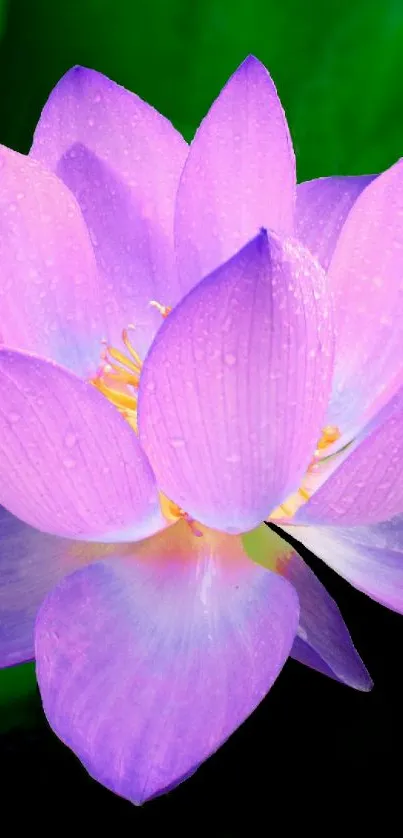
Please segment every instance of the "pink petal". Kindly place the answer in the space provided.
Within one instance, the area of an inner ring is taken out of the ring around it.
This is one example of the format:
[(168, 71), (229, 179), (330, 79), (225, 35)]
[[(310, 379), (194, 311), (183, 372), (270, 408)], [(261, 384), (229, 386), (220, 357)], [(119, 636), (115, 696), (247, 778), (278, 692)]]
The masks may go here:
[[(23, 662), (34, 658), (34, 624), (38, 609), (45, 597), (59, 580), (65, 575), (98, 559), (111, 555), (117, 548), (112, 544), (91, 544), (44, 534), (20, 521), (3, 508), (0, 508), (0, 668)], [(123, 545), (119, 546), (120, 555)]]
[(403, 346), (403, 280), (403, 160), (371, 182), (357, 199), (349, 214), (341, 233), (328, 272), (328, 280), (334, 295), (337, 340), (334, 385), (328, 415), (328, 422), (339, 426), (343, 433), (353, 437), (397, 389), (396, 379), (401, 373), (401, 361)]
[(73, 374), (51, 362), (17, 351), (0, 349), (0, 504), (27, 523), (43, 531), (61, 536), (109, 542), (135, 540), (151, 534), (163, 526), (154, 476), (134, 432), (113, 406), (99, 391)]
[(229, 532), (243, 532), (261, 522), (288, 494), (297, 489), (314, 450), (326, 408), (332, 372), (332, 323), (325, 288), (325, 277), (318, 264), (300, 245), (270, 237), (263, 231), (231, 260), (199, 284), (171, 313), (158, 333), (143, 367), (140, 384), (138, 422), (140, 439), (153, 467), (161, 490), (195, 518), (209, 526)]
[(383, 605), (399, 613), (403, 613), (403, 516), (398, 516), (391, 520), (366, 527), (362, 526), (353, 527), (297, 526), (281, 527), (290, 535), (299, 541), (355, 587)]
[(175, 229), (179, 269), (183, 286), (187, 289), (232, 256), (263, 226), (287, 235), (292, 233), (295, 196), (295, 159), (286, 119), (274, 85), (264, 66), (254, 56), (249, 56), (229, 80), (201, 124), (191, 146), (178, 191)]
[(346, 525), (363, 525), (387, 520), (403, 511), (403, 386), (393, 398), (377, 415), (356, 439), (350, 453), (304, 506), (300, 507), (294, 518), (295, 522)]
[(120, 339), (122, 329), (133, 320), (138, 328), (138, 350), (143, 355), (160, 323), (158, 313), (148, 305), (151, 298), (172, 306), (181, 296), (177, 279), (173, 249), (173, 219), (174, 201), (181, 171), (187, 155), (187, 144), (167, 119), (136, 96), (97, 72), (76, 66), (64, 76), (52, 92), (38, 124), (30, 154), (59, 175), (74, 193), (81, 207), (93, 239), (108, 327), (106, 336), (112, 343)]
[(138, 804), (175, 786), (189, 775), (232, 734), (267, 693), (287, 658), (298, 624), (298, 604), (295, 592), (287, 581), (257, 566), (245, 557), (240, 539), (206, 530), (201, 538), (193, 535), (183, 521), (133, 549), (132, 556), (99, 562), (64, 579), (48, 597), (39, 614), (36, 625), (37, 674), (45, 712), (54, 732), (76, 753), (92, 776), (116, 793)]
[(372, 175), (357, 176), (325, 177), (303, 182), (297, 186), (296, 214), (295, 223), (295, 235), (310, 251), (319, 261), (323, 268), (327, 270), (343, 225), (354, 203), (363, 190), (376, 176)]
[[(290, 582), (297, 592), (300, 605), (299, 628), (290, 655), (297, 660), (319, 671), (356, 689), (366, 691), (371, 689), (372, 681), (354, 646), (347, 628), (337, 605), (314, 574), (292, 546), (266, 525), (262, 525), (257, 529), (243, 536), (244, 548), (252, 559), (272, 571), (282, 575)], [(280, 527), (292, 537), (297, 527)]]
[(99, 361), (100, 342), (104, 329), (102, 312), (100, 305), (96, 265), (89, 236), (76, 201), (60, 180), (45, 170), (36, 162), (4, 147), (0, 147), (0, 255), (1, 269), (0, 292), (1, 306), (0, 343), (5, 343), (12, 347), (32, 351), (59, 362), (81, 375), (87, 375), (95, 371)]

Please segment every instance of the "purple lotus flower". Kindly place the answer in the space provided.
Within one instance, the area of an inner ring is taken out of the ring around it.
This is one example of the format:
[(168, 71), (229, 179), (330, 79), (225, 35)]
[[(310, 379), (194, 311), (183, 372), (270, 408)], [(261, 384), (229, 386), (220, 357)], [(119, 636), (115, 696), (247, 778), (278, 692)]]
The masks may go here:
[(98, 781), (136, 804), (161, 793), (191, 774), (253, 710), (274, 681), (289, 655), (358, 690), (372, 685), (335, 604), (291, 545), (261, 522), (274, 520), (360, 589), (394, 610), (403, 611), (403, 383), (402, 379), (403, 163), (376, 177), (325, 178), (296, 186), (294, 156), (286, 121), (272, 81), (259, 61), (248, 57), (221, 92), (189, 148), (170, 123), (142, 101), (96, 72), (75, 67), (60, 81), (44, 108), (28, 158), (2, 147), (0, 154), (1, 295), (0, 350), (0, 532), (1, 536), (0, 661), (5, 666), (32, 658), (35, 652), (39, 685), (48, 722)]

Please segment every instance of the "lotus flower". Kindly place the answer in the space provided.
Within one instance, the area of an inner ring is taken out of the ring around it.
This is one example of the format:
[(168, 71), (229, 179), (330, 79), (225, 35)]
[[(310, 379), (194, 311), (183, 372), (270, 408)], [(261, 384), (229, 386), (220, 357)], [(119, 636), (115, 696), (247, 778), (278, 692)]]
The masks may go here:
[[(376, 177), (328, 177), (296, 186), (294, 155), (285, 116), (266, 68), (250, 56), (220, 92), (189, 148), (169, 122), (144, 102), (96, 72), (74, 67), (57, 85), (43, 110), (28, 157), (2, 147), (0, 159), (1, 293), (0, 404), (1, 662), (5, 667), (35, 657), (44, 710), (54, 731), (78, 756), (94, 778), (136, 804), (164, 792), (191, 774), (243, 721), (267, 693), (289, 655), (346, 684), (365, 691), (372, 685), (334, 602), (286, 538), (293, 535), (359, 589), (393, 609), (403, 611), (403, 391), (402, 387), (403, 163)], [(262, 522), (277, 522), (276, 532)]]

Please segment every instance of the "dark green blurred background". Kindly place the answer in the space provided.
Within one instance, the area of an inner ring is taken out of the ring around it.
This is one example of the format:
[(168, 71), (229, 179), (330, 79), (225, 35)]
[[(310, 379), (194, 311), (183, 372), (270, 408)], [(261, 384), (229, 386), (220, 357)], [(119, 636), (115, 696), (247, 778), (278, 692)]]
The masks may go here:
[(403, 120), (403, 0), (215, 0), (56, 0), (0, 0), (0, 24), (2, 35), (0, 50), (0, 141), (22, 151), (28, 150), (34, 124), (49, 91), (64, 71), (77, 62), (98, 69), (133, 90), (160, 109), (190, 139), (201, 117), (231, 72), (252, 51), (270, 68), (286, 110), (296, 147), (300, 180), (329, 173), (357, 173), (379, 171), (401, 155)]
[[(78, 63), (98, 69), (146, 99), (164, 113), (189, 140), (214, 97), (228, 77), (249, 52), (256, 54), (271, 71), (287, 114), (297, 154), (299, 181), (323, 175), (377, 172), (392, 164), (403, 152), (403, 0), (391, 0), (231, 0), (65, 0), (0, 0), (0, 141), (22, 152), (28, 151), (37, 118), (51, 88), (68, 68)], [(0, 732), (29, 725), (39, 720), (39, 702), (35, 694), (33, 664), (0, 673)], [(353, 618), (363, 598), (353, 592), (347, 603)], [(376, 615), (380, 606), (369, 605)]]

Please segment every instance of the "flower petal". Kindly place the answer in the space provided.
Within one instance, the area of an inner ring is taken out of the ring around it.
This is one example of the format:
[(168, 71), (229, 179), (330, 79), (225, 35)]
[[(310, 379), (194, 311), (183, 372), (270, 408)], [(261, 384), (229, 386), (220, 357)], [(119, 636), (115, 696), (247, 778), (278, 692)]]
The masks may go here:
[(140, 382), (138, 420), (140, 439), (153, 467), (160, 489), (196, 519), (209, 526), (229, 532), (240, 532), (256, 527), (288, 494), (297, 489), (314, 450), (326, 407), (332, 372), (332, 325), (323, 272), (307, 251), (290, 241), (283, 243), (263, 231), (233, 258), (194, 288), (164, 322), (145, 361)]
[(324, 269), (328, 269), (340, 232), (350, 210), (363, 189), (374, 179), (377, 175), (365, 175), (361, 176), (345, 176), (325, 177), (303, 182), (297, 186), (295, 229), (295, 235), (310, 251), (317, 258)]
[(163, 526), (154, 476), (134, 432), (113, 406), (96, 389), (65, 369), (37, 357), (11, 350), (0, 349), (0, 503), (28, 524), (55, 535), (101, 541), (127, 541), (149, 535)]
[(122, 328), (134, 320), (138, 327), (138, 349), (143, 355), (160, 323), (157, 312), (148, 305), (151, 299), (161, 300), (165, 305), (173, 305), (181, 296), (177, 279), (173, 248), (173, 221), (174, 201), (180, 176), (187, 154), (187, 144), (167, 119), (136, 96), (97, 72), (76, 66), (64, 76), (52, 92), (38, 124), (30, 154), (57, 173), (75, 194), (92, 235), (100, 276), (108, 324), (106, 337), (113, 342), (120, 338)]
[[(6, 510), (0, 507), (0, 668), (14, 665), (34, 658), (34, 625), (37, 612), (46, 595), (63, 576), (100, 558), (108, 556), (116, 550), (116, 546), (112, 544), (91, 544), (44, 534), (20, 521)], [(119, 545), (119, 551), (122, 553), (123, 545)]]
[(363, 190), (351, 210), (340, 235), (328, 272), (328, 280), (335, 300), (335, 322), (337, 339), (333, 393), (329, 406), (328, 423), (338, 425), (344, 434), (348, 432), (351, 439), (380, 407), (379, 397), (382, 393), (383, 404), (396, 392), (397, 376), (401, 374), (403, 290), (403, 160), (379, 176)]
[(133, 549), (133, 556), (99, 562), (64, 579), (44, 602), (36, 623), (37, 674), (45, 712), (54, 731), (79, 757), (91, 775), (113, 791), (137, 804), (169, 789), (191, 774), (240, 725), (267, 693), (288, 656), (298, 624), (298, 601), (292, 586), (283, 579), (255, 565), (245, 556), (240, 539), (209, 531), (196, 538), (184, 521)]
[(403, 614), (403, 516), (398, 516), (390, 520), (367, 527), (328, 527), (294, 526), (282, 527), (288, 534), (299, 541), (355, 587), (382, 605)]
[(230, 257), (263, 226), (287, 235), (292, 233), (295, 196), (295, 159), (286, 119), (274, 85), (265, 67), (254, 56), (249, 56), (237, 70), (223, 89), (198, 130), (191, 146), (178, 191), (175, 230), (179, 269), (182, 281), (188, 289)]
[(99, 360), (100, 342), (104, 329), (99, 294), (95, 259), (88, 233), (76, 201), (60, 180), (29, 158), (0, 146), (0, 253), (1, 271), (0, 290), (1, 304), (0, 343), (5, 343), (14, 348), (25, 349), (57, 361), (81, 375), (87, 375), (96, 370)]
[(309, 523), (348, 525), (363, 525), (387, 520), (403, 511), (403, 386), (394, 397), (376, 416), (356, 439), (339, 466), (334, 470), (326, 481), (297, 512), (293, 519), (298, 523)]
[[(372, 681), (352, 642), (350, 635), (337, 605), (317, 578), (293, 547), (265, 524), (243, 536), (244, 548), (252, 559), (272, 571), (280, 574), (290, 582), (297, 592), (300, 605), (300, 615), (298, 633), (293, 645), (290, 656), (307, 665), (356, 689), (366, 691), (372, 688)], [(292, 536), (295, 527), (280, 527)]]

